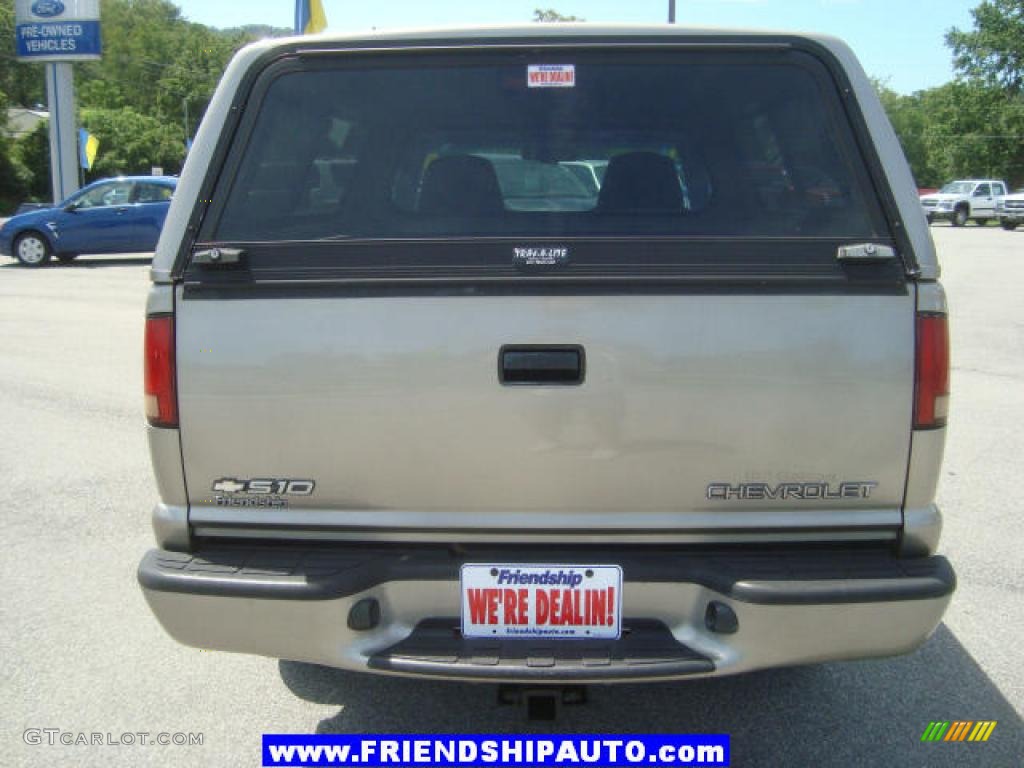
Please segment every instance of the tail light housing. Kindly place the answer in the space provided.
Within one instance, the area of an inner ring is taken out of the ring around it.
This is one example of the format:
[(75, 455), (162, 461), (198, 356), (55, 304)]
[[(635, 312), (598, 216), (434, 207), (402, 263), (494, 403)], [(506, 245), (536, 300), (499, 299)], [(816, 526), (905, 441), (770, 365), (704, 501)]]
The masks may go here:
[(914, 429), (931, 429), (945, 426), (947, 419), (949, 392), (949, 346), (948, 323), (946, 314), (921, 313), (916, 316), (916, 345), (914, 423)]
[(170, 315), (147, 316), (145, 329), (144, 366), (145, 409), (148, 422), (155, 427), (172, 428), (178, 427), (178, 414), (176, 388), (174, 318)]

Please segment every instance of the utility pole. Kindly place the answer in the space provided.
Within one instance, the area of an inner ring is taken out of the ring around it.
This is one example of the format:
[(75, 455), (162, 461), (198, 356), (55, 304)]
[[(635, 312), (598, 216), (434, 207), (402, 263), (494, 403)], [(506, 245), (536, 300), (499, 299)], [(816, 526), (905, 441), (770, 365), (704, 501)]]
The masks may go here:
[(668, 23), (672, 24), (676, 24), (676, 0), (669, 0)]

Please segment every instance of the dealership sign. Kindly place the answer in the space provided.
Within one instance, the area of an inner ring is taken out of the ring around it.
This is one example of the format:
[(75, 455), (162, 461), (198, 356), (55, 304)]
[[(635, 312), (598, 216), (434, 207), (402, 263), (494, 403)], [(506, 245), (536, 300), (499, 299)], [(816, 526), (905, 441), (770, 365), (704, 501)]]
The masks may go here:
[(16, 0), (16, 52), (19, 59), (35, 61), (72, 61), (98, 59), (101, 53), (100, 18), (100, 0)]

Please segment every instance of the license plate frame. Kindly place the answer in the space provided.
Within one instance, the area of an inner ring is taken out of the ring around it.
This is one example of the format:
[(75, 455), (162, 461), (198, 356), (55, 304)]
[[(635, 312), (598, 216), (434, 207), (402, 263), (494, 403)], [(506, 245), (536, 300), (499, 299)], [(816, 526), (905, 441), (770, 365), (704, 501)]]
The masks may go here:
[(618, 640), (621, 636), (622, 616), (622, 567), (610, 564), (465, 563), (460, 570), (461, 631), (464, 638), (517, 639), (535, 640), (582, 639)]

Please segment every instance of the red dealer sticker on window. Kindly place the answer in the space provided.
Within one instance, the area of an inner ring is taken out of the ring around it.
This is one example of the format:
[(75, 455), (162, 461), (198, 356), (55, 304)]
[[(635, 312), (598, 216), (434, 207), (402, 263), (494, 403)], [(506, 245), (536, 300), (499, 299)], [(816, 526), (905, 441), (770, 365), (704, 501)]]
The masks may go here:
[(575, 87), (575, 66), (571, 64), (559, 65), (548, 64), (550, 65), (528, 65), (528, 87)]
[(462, 630), (463, 637), (583, 638), (616, 639), (620, 636), (621, 614), (622, 571), (618, 565), (543, 565), (465, 564), (461, 570)]

